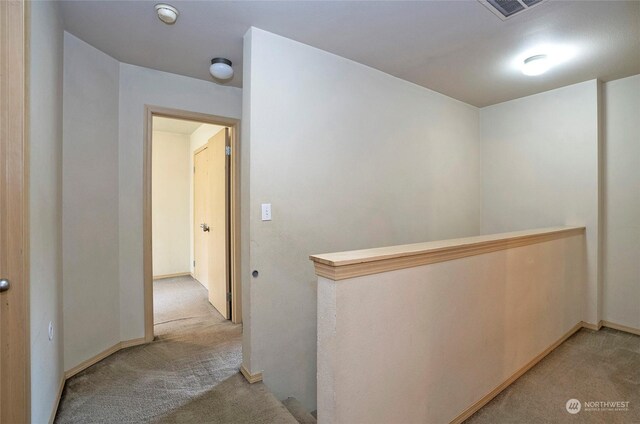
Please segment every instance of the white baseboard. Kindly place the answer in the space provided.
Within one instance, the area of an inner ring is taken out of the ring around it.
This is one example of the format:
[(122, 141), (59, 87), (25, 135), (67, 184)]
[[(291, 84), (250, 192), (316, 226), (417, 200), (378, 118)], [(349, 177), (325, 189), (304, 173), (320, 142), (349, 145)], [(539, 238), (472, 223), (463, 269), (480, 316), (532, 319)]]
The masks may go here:
[(534, 366), (547, 355), (561, 344), (572, 335), (582, 328), (586, 328), (591, 330), (598, 331), (603, 327), (607, 327), (633, 334), (640, 335), (640, 329), (626, 326), (602, 320), (595, 324), (582, 321), (575, 326), (559, 339), (502, 383), (497, 387), (467, 409), (452, 421), (452, 423), (461, 423), (472, 415), (488, 403), (503, 390)]
[(636, 335), (640, 335), (640, 329), (604, 320), (600, 320), (597, 324), (588, 323), (583, 321), (583, 327), (592, 330), (597, 331), (601, 329), (602, 327), (606, 327)]
[(138, 338), (140, 339), (135, 339), (124, 341), (119, 342), (111, 347), (96, 355), (84, 361), (72, 368), (66, 371), (64, 375), (65, 379), (69, 379), (78, 373), (95, 364), (116, 352), (122, 349), (147, 343), (147, 341), (143, 338)]
[(461, 423), (487, 404), (495, 397), (525, 373), (533, 367), (552, 351), (584, 326), (585, 322), (580, 322), (572, 328), (560, 338), (522, 367), (490, 392), (468, 408), (450, 422), (457, 424)]
[(66, 380), (64, 376), (64, 374), (60, 382), (57, 394), (57, 396), (55, 404), (50, 416), (48, 423), (51, 424), (54, 422), (60, 402), (64, 387)]
[(640, 335), (640, 329), (623, 325), (604, 320), (602, 321), (601, 322), (602, 326), (629, 333), (636, 335)]
[[(452, 421), (452, 423), (461, 423), (483, 407), (502, 391), (530, 369), (572, 335), (582, 328), (598, 331), (602, 326), (633, 334), (640, 335), (640, 329), (622, 325), (607, 321), (602, 320), (595, 324), (584, 322), (580, 322), (559, 339), (521, 368), (501, 384), (467, 409)], [(64, 377), (61, 381), (58, 392), (56, 405), (48, 422), (51, 424), (55, 418), (63, 390), (65, 381), (80, 372), (122, 349), (146, 343), (144, 338), (139, 338), (120, 342), (100, 353), (65, 372)], [(251, 384), (259, 382), (263, 380), (262, 372), (251, 374), (242, 364), (240, 371), (247, 381)]]
[(596, 324), (590, 323), (583, 321), (582, 322), (582, 327), (585, 328), (595, 331), (599, 331), (602, 326), (602, 320)]
[(179, 272), (181, 273), (165, 274), (161, 275), (153, 276), (153, 280), (165, 279), (169, 278), (173, 278), (185, 276), (189, 276), (192, 274), (189, 272)]
[(76, 366), (66, 371), (65, 372), (61, 380), (57, 395), (57, 399), (49, 420), (49, 424), (54, 422), (60, 402), (66, 380), (72, 377), (82, 371), (104, 359), (114, 353), (122, 349), (147, 343), (143, 337), (138, 339), (133, 339), (116, 343), (115, 345), (96, 355), (82, 362)]

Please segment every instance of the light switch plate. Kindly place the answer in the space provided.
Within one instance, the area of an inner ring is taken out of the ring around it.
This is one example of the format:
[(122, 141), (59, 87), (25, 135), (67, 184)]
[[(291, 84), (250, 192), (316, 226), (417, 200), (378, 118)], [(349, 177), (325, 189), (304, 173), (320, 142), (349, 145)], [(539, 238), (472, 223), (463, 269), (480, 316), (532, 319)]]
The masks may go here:
[(272, 218), (271, 208), (271, 204), (269, 203), (264, 203), (261, 205), (262, 213), (262, 221), (270, 221)]

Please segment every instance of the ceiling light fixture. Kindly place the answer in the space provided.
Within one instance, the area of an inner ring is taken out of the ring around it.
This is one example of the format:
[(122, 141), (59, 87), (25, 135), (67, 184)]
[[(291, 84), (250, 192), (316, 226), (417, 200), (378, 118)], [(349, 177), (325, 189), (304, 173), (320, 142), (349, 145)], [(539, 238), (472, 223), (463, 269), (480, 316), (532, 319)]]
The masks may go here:
[(226, 58), (222, 58), (218, 57), (211, 60), (211, 65), (209, 69), (212, 76), (218, 79), (223, 80), (227, 80), (233, 77), (234, 72), (232, 66), (232, 62)]
[(174, 24), (178, 18), (179, 14), (178, 10), (174, 7), (170, 5), (166, 4), (156, 4), (155, 9), (159, 19), (166, 24)]
[(523, 62), (522, 71), (524, 75), (533, 76), (540, 75), (548, 71), (551, 66), (548, 56), (545, 54), (539, 54), (526, 58)]
[(522, 52), (512, 59), (511, 66), (513, 70), (517, 70), (528, 76), (535, 76), (540, 75), (571, 60), (577, 56), (580, 50), (578, 47), (570, 45), (546, 44), (539, 44)]

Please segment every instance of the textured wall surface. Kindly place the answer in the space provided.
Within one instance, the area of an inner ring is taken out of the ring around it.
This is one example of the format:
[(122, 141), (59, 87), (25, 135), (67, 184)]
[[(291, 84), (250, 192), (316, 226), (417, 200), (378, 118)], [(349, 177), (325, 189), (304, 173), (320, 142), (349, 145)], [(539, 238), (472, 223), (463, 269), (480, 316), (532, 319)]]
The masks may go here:
[[(62, 279), (62, 188), (61, 184), (62, 158), (63, 61), (63, 27), (57, 2), (35, 2), (31, 4), (30, 74), (29, 78), (30, 88), (29, 166), (30, 252), (30, 298), (31, 374), (31, 418), (34, 423), (47, 422), (52, 414), (64, 371), (63, 354)], [(53, 339), (49, 341), (48, 330), (50, 321), (53, 326)]]
[(604, 202), (605, 222), (605, 234), (603, 316), (605, 320), (640, 330), (640, 220), (640, 135), (640, 74), (632, 77), (605, 83), (603, 88), (604, 92), (605, 139), (604, 146), (605, 188)]
[(65, 32), (64, 56), (63, 167), (62, 175), (63, 197), (63, 249), (65, 370), (69, 369), (107, 349), (120, 341), (119, 313), (120, 309), (119, 278), (118, 159), (118, 114), (119, 62), (70, 34)]
[[(308, 254), (449, 238), (478, 234), (480, 227), (480, 146), (478, 132), (478, 109), (349, 60), (261, 30), (252, 29), (245, 39), (246, 61), (243, 140), (250, 152), (250, 157), (243, 155), (243, 172), (249, 167), (250, 180), (248, 212), (249, 244), (249, 266), (243, 266), (243, 282), (250, 285), (250, 306), (243, 305), (250, 315), (251, 335), (245, 335), (245, 346), (250, 344), (250, 372), (264, 371), (264, 381), (279, 398), (296, 397), (310, 410), (316, 409), (316, 280)], [(260, 221), (261, 203), (271, 203), (273, 219), (267, 222)], [(249, 273), (256, 268), (261, 275), (253, 279)]]
[(482, 144), (482, 232), (486, 234), (564, 225), (586, 226), (588, 274), (585, 321), (595, 324), (602, 318), (599, 304), (600, 288), (598, 282), (598, 261), (600, 237), (599, 220), (599, 167), (598, 88), (597, 81), (593, 80), (480, 109), (480, 121)]
[(322, 309), (318, 322), (319, 345), (318, 358), (318, 420), (324, 423), (449, 423), (581, 323), (585, 288), (584, 236), (580, 235), (427, 265), (338, 281), (318, 278), (318, 307)]

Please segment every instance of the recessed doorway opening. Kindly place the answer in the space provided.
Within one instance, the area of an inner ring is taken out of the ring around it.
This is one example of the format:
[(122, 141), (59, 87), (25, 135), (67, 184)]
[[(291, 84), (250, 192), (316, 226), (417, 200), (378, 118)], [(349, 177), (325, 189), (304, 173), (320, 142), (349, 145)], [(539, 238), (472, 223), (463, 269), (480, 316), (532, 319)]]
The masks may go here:
[(174, 324), (199, 312), (216, 309), (213, 314), (236, 323), (242, 322), (239, 274), (236, 270), (239, 260), (239, 244), (238, 163), (236, 159), (238, 120), (154, 107), (147, 107), (146, 119), (144, 183), (145, 199), (144, 227), (145, 289), (145, 338), (150, 342), (156, 333), (162, 334), (181, 328)]

